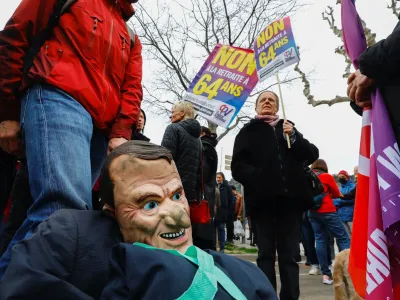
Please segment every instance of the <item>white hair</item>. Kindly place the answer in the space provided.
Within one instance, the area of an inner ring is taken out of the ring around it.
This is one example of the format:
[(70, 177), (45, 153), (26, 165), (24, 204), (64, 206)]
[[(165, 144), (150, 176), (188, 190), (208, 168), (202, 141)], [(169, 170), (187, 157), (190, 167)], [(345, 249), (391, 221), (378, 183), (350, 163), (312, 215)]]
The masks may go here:
[(182, 101), (175, 103), (172, 108), (173, 111), (176, 111), (175, 110), (184, 112), (184, 120), (189, 119), (194, 119), (195, 114), (194, 109), (191, 103), (186, 101)]

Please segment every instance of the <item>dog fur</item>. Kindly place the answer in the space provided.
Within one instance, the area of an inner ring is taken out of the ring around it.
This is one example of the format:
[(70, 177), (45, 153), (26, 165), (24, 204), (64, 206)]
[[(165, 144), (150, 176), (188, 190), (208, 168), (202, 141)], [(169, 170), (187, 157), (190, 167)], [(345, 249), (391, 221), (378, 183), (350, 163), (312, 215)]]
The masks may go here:
[(348, 265), (350, 249), (346, 249), (339, 253), (335, 258), (333, 275), (335, 300), (364, 300), (357, 293), (354, 288), (351, 278), (348, 271)]

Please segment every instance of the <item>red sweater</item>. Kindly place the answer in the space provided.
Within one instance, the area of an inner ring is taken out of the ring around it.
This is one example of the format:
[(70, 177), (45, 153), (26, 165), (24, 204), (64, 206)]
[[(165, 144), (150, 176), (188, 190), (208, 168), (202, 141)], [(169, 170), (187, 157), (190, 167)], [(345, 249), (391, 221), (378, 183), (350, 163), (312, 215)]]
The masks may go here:
[(335, 198), (339, 198), (341, 194), (341, 193), (332, 175), (331, 175), (327, 173), (322, 173), (318, 176), (324, 187), (324, 193), (327, 193), (325, 197), (323, 198), (322, 203), (320, 207), (317, 211), (317, 212), (322, 213), (329, 213), (336, 212), (336, 208), (333, 203), (333, 199)]

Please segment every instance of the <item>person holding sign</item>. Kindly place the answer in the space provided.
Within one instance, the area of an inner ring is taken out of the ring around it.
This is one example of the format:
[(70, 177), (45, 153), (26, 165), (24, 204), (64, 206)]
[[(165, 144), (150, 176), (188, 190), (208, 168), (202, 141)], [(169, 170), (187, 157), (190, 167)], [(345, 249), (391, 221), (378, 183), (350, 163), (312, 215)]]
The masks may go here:
[[(312, 164), (319, 156), (319, 150), (312, 144), (295, 128), (293, 123), (280, 119), (277, 114), (279, 109), (279, 100), (277, 95), (269, 90), (259, 95), (256, 102), (256, 117), (243, 127), (237, 136), (235, 141), (231, 166), (233, 178), (244, 185), (246, 211), (251, 215), (258, 237), (257, 243), (259, 250), (257, 264), (266, 275), (276, 290), (275, 257), (277, 250), (282, 286), (279, 299), (285, 300), (298, 299), (300, 294), (299, 285), (299, 268), (294, 258), (300, 239), (302, 212), (310, 208), (313, 202), (310, 185), (307, 179), (303, 166)], [(290, 149), (287, 144), (286, 133), (290, 138)]]

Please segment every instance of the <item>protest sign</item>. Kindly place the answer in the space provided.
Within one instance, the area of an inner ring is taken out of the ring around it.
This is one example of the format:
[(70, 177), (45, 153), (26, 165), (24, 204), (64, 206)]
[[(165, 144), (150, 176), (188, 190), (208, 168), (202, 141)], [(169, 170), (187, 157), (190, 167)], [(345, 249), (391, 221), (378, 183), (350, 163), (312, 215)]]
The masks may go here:
[(227, 128), (238, 113), (258, 81), (253, 50), (245, 49), (230, 46), (218, 44), (212, 52), (190, 85), (184, 98), (184, 100), (191, 102), (199, 115), (216, 124)]
[(284, 17), (284, 18), (276, 21), (266, 27), (256, 38), (254, 42), (254, 48), (257, 68), (258, 76), (261, 82), (278, 71), (299, 61), (299, 57), (293, 34), (289, 17)]

